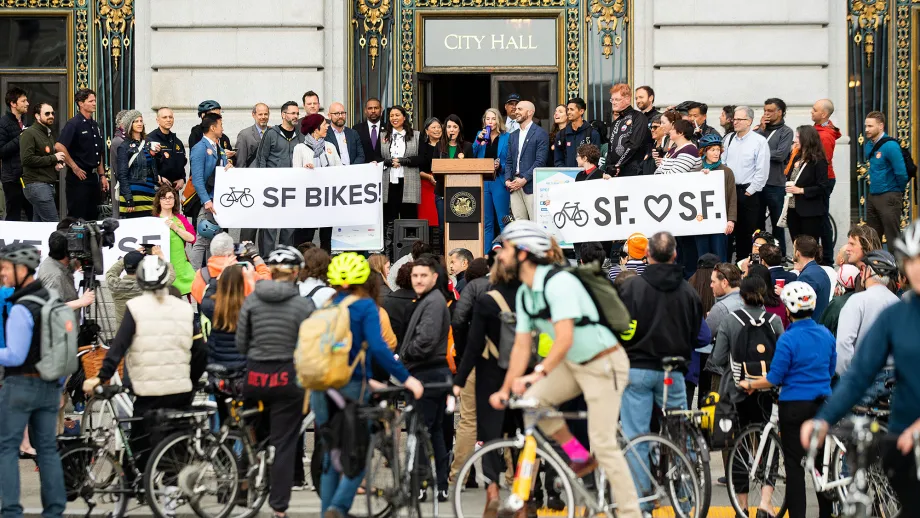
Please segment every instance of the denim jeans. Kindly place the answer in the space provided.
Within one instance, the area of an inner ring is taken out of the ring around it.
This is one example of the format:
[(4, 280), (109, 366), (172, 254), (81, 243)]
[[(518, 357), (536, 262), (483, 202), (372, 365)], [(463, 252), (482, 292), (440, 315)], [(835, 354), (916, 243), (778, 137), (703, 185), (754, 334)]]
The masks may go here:
[[(321, 511), (323, 515), (330, 506), (345, 515), (351, 507), (357, 491), (364, 477), (363, 470), (358, 476), (350, 478), (339, 473), (332, 468), (330, 456), (328, 452), (324, 455), (320, 492), (321, 502)], [(311, 408), (316, 418), (315, 423), (317, 429), (327, 423), (330, 418), (329, 402), (324, 392), (312, 392), (310, 398)], [(362, 382), (353, 380), (337, 391), (349, 399), (356, 400), (361, 396)], [(367, 402), (369, 398), (369, 386), (365, 388), (362, 402)]]
[(56, 222), (60, 221), (55, 200), (55, 188), (52, 184), (44, 183), (31, 183), (24, 186), (23, 193), (26, 199), (32, 205), (33, 211), (32, 222)]
[(728, 260), (727, 253), (727, 236), (723, 233), (717, 234), (701, 235), (695, 236), (697, 256), (700, 257), (708, 253), (712, 253), (719, 257), (720, 261), (724, 262)]
[[(649, 433), (653, 407), (653, 402), (663, 409), (664, 371), (631, 368), (629, 374), (629, 382), (623, 394), (621, 412), (621, 426), (628, 440), (643, 434)], [(687, 401), (684, 374), (675, 371), (670, 374), (673, 382), (668, 389), (668, 397), (667, 408), (686, 409)], [(651, 483), (647, 473), (648, 467), (631, 466), (631, 472), (635, 475), (634, 480), (639, 496), (648, 495), (651, 490)], [(637, 455), (627, 459), (631, 464), (638, 459), (648, 459), (647, 445), (641, 445), (637, 450)], [(641, 505), (644, 511), (650, 511), (652, 502)]]
[(41, 483), (41, 497), (43, 508), (42, 518), (62, 517), (66, 505), (66, 495), (62, 467), (56, 441), (58, 410), (62, 388), (57, 382), (47, 382), (35, 377), (13, 376), (6, 378), (0, 393), (0, 479), (0, 497), (3, 518), (20, 518), (24, 515), (20, 501), (19, 450), (25, 429), (28, 425), (33, 446), (36, 450)]
[(786, 252), (786, 244), (785, 233), (782, 227), (777, 226), (784, 204), (785, 190), (785, 186), (779, 186), (765, 185), (760, 194), (761, 198), (761, 221), (760, 230), (766, 230), (766, 213), (769, 209), (769, 217), (773, 235), (779, 241), (782, 254), (785, 256)]
[(887, 397), (891, 394), (891, 390), (885, 387), (885, 383), (889, 380), (894, 378), (895, 374), (893, 367), (885, 367), (878, 372), (873, 382), (866, 391), (860, 403), (862, 405), (871, 405), (876, 402), (879, 398)]

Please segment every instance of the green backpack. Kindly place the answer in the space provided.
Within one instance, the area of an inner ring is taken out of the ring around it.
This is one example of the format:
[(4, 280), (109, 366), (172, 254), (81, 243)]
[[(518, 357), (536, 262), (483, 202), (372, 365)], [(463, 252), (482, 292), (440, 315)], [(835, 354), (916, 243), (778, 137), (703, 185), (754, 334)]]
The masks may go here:
[(531, 318), (550, 319), (550, 313), (548, 304), (545, 298), (546, 286), (555, 275), (562, 271), (569, 272), (579, 280), (591, 298), (598, 312), (599, 318), (597, 322), (584, 317), (575, 323), (576, 327), (596, 324), (601, 325), (609, 329), (617, 336), (630, 330), (631, 320), (629, 312), (619, 296), (612, 283), (597, 261), (576, 267), (555, 267), (546, 276), (544, 283), (544, 308), (535, 315), (530, 315)]
[(55, 381), (72, 374), (78, 370), (78, 336), (79, 326), (76, 319), (75, 311), (66, 304), (55, 290), (48, 289), (49, 297), (45, 299), (30, 294), (19, 299), (17, 303), (32, 302), (39, 306), (41, 318), (40, 327), (34, 331), (40, 333), (41, 355), (36, 367), (42, 380), (47, 381)]

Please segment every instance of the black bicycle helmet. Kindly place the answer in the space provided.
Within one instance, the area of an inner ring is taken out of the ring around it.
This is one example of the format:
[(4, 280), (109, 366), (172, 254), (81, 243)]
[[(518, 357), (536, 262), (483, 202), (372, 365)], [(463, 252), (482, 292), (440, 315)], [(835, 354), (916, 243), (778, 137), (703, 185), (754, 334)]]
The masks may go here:
[(897, 278), (898, 274), (898, 269), (895, 257), (890, 253), (884, 250), (874, 250), (865, 255), (865, 262), (870, 269), (878, 276), (893, 278)]
[(198, 105), (198, 114), (199, 116), (212, 110), (221, 109), (221, 105), (217, 101), (211, 100), (205, 100)]
[(305, 261), (301, 252), (296, 248), (289, 246), (280, 246), (271, 252), (265, 261), (268, 266), (278, 266), (297, 267), (303, 269), (305, 266)]
[(138, 266), (136, 273), (136, 283), (142, 290), (149, 291), (158, 290), (166, 287), (169, 273), (167, 263), (157, 256), (147, 255)]
[(0, 249), (0, 260), (7, 261), (16, 264), (24, 265), (32, 272), (36, 271), (41, 261), (41, 253), (39, 249), (33, 246), (21, 243), (16, 243)]

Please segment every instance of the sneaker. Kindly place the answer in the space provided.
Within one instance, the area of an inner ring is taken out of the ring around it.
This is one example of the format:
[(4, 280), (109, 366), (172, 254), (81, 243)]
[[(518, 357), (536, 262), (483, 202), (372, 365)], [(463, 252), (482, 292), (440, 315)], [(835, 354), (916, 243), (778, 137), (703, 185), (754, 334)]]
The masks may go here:
[(347, 518), (342, 512), (337, 509), (333, 507), (329, 507), (324, 514), (324, 518)]
[(566, 506), (565, 502), (558, 496), (550, 496), (547, 498), (546, 507), (549, 509), (555, 511), (561, 511), (565, 510)]
[(595, 457), (592, 455), (582, 461), (570, 461), (569, 465), (575, 474), (577, 478), (581, 478), (593, 472), (598, 467), (598, 463)]
[(308, 489), (306, 485), (293, 485), (291, 489), (292, 491), (297, 492), (304, 491)]
[(766, 511), (762, 509), (758, 509), (755, 518), (775, 518), (771, 515)]
[(85, 408), (85, 403), (81, 402), (80, 402), (74, 405), (74, 413), (80, 415), (84, 414)]
[(723, 476), (724, 477), (720, 477), (717, 479), (717, 483), (720, 485), (727, 485), (727, 478)]
[(419, 490), (418, 501), (421, 502), (426, 502), (427, 500), (427, 492), (424, 488)]
[(448, 502), (449, 500), (449, 491), (447, 490), (438, 490), (437, 493), (438, 502), (443, 503)]
[(179, 487), (173, 486), (167, 486), (162, 497), (164, 513), (166, 517), (171, 518), (176, 516), (176, 510), (178, 506), (178, 499), (180, 495)]

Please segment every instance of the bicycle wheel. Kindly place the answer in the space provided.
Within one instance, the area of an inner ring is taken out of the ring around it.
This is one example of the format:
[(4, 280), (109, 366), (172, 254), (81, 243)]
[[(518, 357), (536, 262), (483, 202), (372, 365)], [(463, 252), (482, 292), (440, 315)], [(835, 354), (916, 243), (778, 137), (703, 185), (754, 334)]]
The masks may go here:
[(643, 510), (649, 512), (656, 508), (665, 508), (669, 506), (675, 515), (681, 518), (702, 518), (701, 488), (696, 475), (696, 467), (674, 442), (655, 434), (645, 434), (636, 437), (629, 441), (623, 451), (638, 493), (640, 505)]
[(217, 444), (212, 436), (207, 436), (200, 441), (207, 456), (200, 456), (196, 451), (194, 432), (177, 432), (160, 442), (151, 453), (144, 476), (144, 486), (147, 498), (147, 503), (157, 518), (164, 518), (175, 515), (183, 506), (188, 505), (197, 516), (204, 518), (226, 518), (232, 509), (240, 488), (237, 462), (234, 454), (225, 444)]
[[(851, 476), (848, 472), (845, 460), (846, 456), (846, 451), (839, 446), (836, 439), (832, 435), (828, 435), (824, 443), (831, 445), (830, 464), (828, 476), (828, 483), (836, 482)], [(837, 498), (841, 503), (846, 501), (848, 490), (848, 484), (836, 488), (835, 493)], [(823, 455), (823, 449), (818, 449), (819, 457), (816, 461), (816, 467), (822, 453)], [(811, 476), (807, 472), (805, 476)]]
[[(540, 513), (549, 513), (553, 516), (574, 518), (577, 507), (572, 482), (565, 476), (556, 476), (557, 473), (563, 473), (563, 467), (543, 449), (538, 447), (536, 451), (536, 456), (538, 469), (535, 469), (534, 486), (538, 479), (543, 483), (543, 487), (559, 494), (560, 507), (551, 509), (543, 506), (549, 503), (543, 496), (532, 489), (529, 501), (524, 503), (528, 510)], [(474, 465), (482, 465), (488, 455), (497, 455), (501, 460), (501, 465), (504, 466), (504, 451), (514, 450), (521, 446), (516, 439), (499, 439), (485, 444), (472, 454), (460, 470), (456, 480), (464, 480), (469, 474)], [(458, 483), (454, 487), (452, 498), (452, 506), (457, 518), (483, 516), (484, 490), (466, 490), (466, 501), (461, 497), (464, 490), (463, 485)], [(512, 489), (499, 488), (499, 504), (505, 506)], [(470, 493), (474, 493), (476, 497), (470, 498)]]
[(670, 439), (681, 446), (682, 451), (693, 464), (696, 470), (697, 480), (700, 486), (700, 516), (707, 516), (711, 501), (712, 493), (712, 487), (710, 463), (710, 454), (708, 446), (699, 428), (682, 418), (679, 429), (685, 438), (684, 441), (675, 440), (676, 438), (669, 435)]
[(774, 516), (783, 516), (786, 511), (785, 485), (786, 481), (784, 456), (782, 446), (775, 429), (763, 440), (764, 425), (755, 424), (744, 429), (735, 440), (730, 450), (728, 464), (726, 471), (729, 475), (727, 479), (730, 500), (736, 512), (743, 517), (754, 517), (756, 510), (763, 500), (768, 500)]
[(89, 446), (67, 448), (60, 457), (63, 470), (67, 501), (73, 502), (81, 498), (88, 504), (91, 499), (95, 506), (93, 511), (100, 510), (107, 516), (120, 517), (124, 515), (132, 493), (125, 479), (124, 471), (114, 457), (108, 453), (101, 453)]
[(365, 482), (365, 491), (367, 506), (367, 517), (382, 518), (394, 515), (398, 507), (399, 480), (399, 465), (397, 461), (397, 451), (394, 447), (392, 436), (383, 431), (372, 436), (369, 444)]
[(263, 463), (257, 454), (243, 438), (239, 431), (231, 431), (223, 444), (235, 454), (238, 471), (239, 491), (229, 514), (229, 518), (252, 518), (257, 515), (268, 498), (270, 486), (269, 481), (269, 471), (267, 463)]
[(878, 458), (868, 472), (869, 492), (873, 499), (874, 504), (873, 515), (882, 518), (894, 518), (898, 516), (901, 509), (901, 506), (896, 493), (891, 486)]

